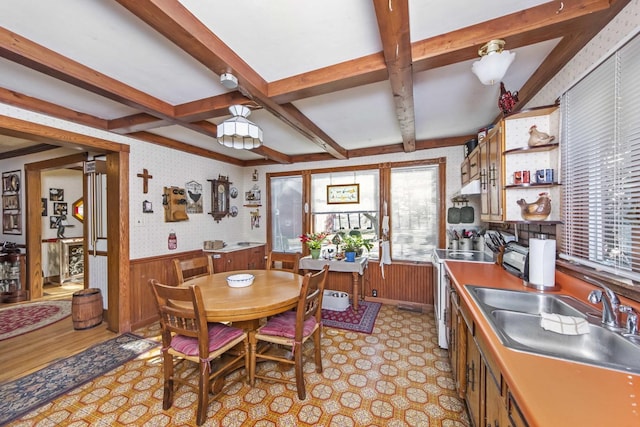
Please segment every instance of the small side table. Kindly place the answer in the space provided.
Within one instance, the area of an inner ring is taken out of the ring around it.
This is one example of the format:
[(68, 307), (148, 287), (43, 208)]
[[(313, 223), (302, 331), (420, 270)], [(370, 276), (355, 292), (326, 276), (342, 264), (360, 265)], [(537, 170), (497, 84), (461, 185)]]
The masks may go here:
[(359, 280), (359, 276), (362, 276), (368, 264), (368, 257), (357, 257), (355, 262), (347, 262), (343, 260), (312, 259), (309, 255), (300, 259), (299, 264), (299, 268), (303, 270), (321, 270), (325, 265), (329, 265), (329, 271), (342, 272), (351, 273), (353, 278), (353, 288), (352, 292), (353, 296), (353, 306), (354, 310), (358, 310), (358, 306), (360, 297)]

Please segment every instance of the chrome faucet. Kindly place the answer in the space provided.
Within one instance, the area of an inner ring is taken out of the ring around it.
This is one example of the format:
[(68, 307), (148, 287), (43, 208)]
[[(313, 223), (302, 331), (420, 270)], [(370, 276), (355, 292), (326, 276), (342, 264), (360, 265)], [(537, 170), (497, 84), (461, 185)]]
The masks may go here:
[(634, 335), (638, 335), (638, 314), (632, 307), (625, 305), (619, 305), (619, 312), (627, 314), (626, 327), (628, 333)]
[[(610, 289), (602, 283), (590, 278), (584, 277), (585, 280), (602, 288), (603, 290), (594, 290), (589, 293), (588, 299), (592, 304), (602, 303), (603, 308), (602, 311), (602, 323), (607, 326), (615, 328), (621, 328), (620, 319), (620, 301), (617, 295)], [(603, 291), (606, 297), (603, 302)]]

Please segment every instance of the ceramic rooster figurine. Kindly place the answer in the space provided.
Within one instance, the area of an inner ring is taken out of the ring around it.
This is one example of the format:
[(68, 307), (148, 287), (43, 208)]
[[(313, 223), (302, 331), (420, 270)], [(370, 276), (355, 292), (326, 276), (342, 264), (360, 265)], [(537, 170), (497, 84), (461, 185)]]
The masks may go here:
[(524, 220), (531, 221), (543, 221), (548, 217), (551, 211), (551, 201), (546, 192), (544, 192), (539, 194), (539, 198), (534, 202), (528, 203), (523, 199), (518, 200), (517, 203), (521, 208), (521, 215)]
[(530, 137), (528, 143), (530, 147), (538, 146), (542, 145), (549, 144), (555, 139), (555, 136), (551, 136), (546, 133), (542, 132), (538, 130), (536, 125), (532, 125), (529, 131)]

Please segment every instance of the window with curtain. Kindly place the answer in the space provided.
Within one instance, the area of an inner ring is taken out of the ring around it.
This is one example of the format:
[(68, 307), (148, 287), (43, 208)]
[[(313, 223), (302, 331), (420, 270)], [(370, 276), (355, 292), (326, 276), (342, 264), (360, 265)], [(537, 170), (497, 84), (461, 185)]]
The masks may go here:
[[(312, 198), (311, 208), (314, 233), (325, 231), (329, 233), (327, 243), (328, 245), (336, 234), (360, 234), (363, 239), (369, 240), (373, 243), (373, 247), (369, 252), (371, 257), (378, 257), (378, 238), (377, 231), (379, 227), (379, 170), (363, 170), (312, 174), (311, 178)], [(327, 186), (337, 186), (358, 184), (358, 203), (328, 203)]]
[(563, 198), (560, 257), (633, 280), (640, 280), (640, 85), (637, 78), (640, 72), (640, 39), (637, 35), (565, 93), (561, 100), (562, 122), (562, 137), (561, 141)]
[(391, 186), (390, 190), (391, 198), (390, 210), (391, 222), (391, 251), (392, 259), (423, 261), (428, 260), (431, 253), (438, 243), (439, 212), (440, 208), (439, 183), (439, 165), (426, 165), (391, 169)]
[(270, 184), (271, 234), (272, 237), (271, 250), (277, 252), (286, 252), (291, 253), (298, 252), (302, 252), (302, 246), (299, 237), (302, 233), (302, 221), (303, 217), (302, 206), (302, 176), (286, 176), (284, 177), (270, 177)]

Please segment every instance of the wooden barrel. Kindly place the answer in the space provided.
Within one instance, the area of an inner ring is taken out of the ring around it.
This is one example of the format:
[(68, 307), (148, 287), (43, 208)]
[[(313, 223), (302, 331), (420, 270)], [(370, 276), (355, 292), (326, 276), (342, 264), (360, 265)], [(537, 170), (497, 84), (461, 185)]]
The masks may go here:
[(103, 309), (103, 303), (100, 289), (94, 288), (87, 288), (73, 293), (72, 304), (72, 317), (73, 325), (75, 330), (82, 330), (92, 328), (101, 324), (102, 323)]

